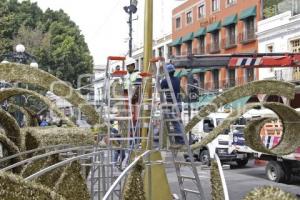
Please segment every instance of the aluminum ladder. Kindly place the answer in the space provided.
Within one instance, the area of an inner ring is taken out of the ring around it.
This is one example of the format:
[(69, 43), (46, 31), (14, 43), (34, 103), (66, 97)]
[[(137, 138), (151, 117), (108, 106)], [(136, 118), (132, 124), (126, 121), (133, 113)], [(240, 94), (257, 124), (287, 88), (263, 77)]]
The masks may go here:
[[(160, 84), (159, 86), (160, 102), (161, 100), (160, 109), (161, 119), (160, 134), (167, 130), (167, 135), (169, 139), (170, 144), (169, 148), (172, 154), (173, 162), (175, 167), (176, 173), (178, 179), (179, 187), (182, 199), (187, 199), (188, 194), (196, 195), (200, 199), (205, 199), (205, 197), (193, 158), (190, 162), (185, 162), (180, 159), (179, 152), (184, 151), (191, 159), (193, 156), (189, 143), (187, 136), (184, 132), (184, 128), (183, 123), (181, 119), (180, 110), (177, 102), (172, 84), (171, 79), (167, 70), (166, 67), (161, 67), (164, 69), (161, 69), (162, 72), (160, 76), (165, 78), (167, 82), (168, 88), (166, 89), (161, 89)], [(182, 171), (182, 166), (187, 166), (191, 168), (192, 175), (185, 175)], [(182, 137), (185, 144), (181, 145), (176, 144), (175, 137)], [(176, 132), (174, 125), (175, 121), (179, 124), (180, 132)], [(185, 184), (189, 184), (193, 182), (194, 188), (192, 189)]]

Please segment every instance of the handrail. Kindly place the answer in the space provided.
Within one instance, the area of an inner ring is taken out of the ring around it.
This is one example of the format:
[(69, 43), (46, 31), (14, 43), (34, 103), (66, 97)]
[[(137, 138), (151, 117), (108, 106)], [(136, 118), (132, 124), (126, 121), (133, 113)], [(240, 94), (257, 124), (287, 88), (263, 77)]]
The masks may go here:
[(40, 151), (54, 148), (67, 147), (71, 146), (72, 145), (64, 144), (59, 144), (61, 145), (56, 145), (48, 146), (40, 148), (30, 150), (21, 152), (16, 154), (14, 154), (10, 156), (4, 157), (1, 159), (0, 158), (0, 163), (5, 161), (8, 160), (12, 159), (19, 156), (25, 155), (30, 153), (34, 153)]
[(213, 155), (215, 156), (215, 160), (217, 161), (218, 167), (219, 172), (223, 188), (224, 198), (225, 200), (229, 200), (229, 197), (227, 185), (225, 179), (224, 173), (223, 172), (221, 163), (219, 158), (217, 154)]
[(62, 166), (85, 157), (88, 157), (96, 155), (101, 153), (103, 152), (98, 151), (96, 152), (89, 153), (87, 154), (81, 155), (67, 159), (63, 161), (57, 163), (41, 170), (25, 178), (26, 181), (30, 181), (35, 178), (37, 178), (42, 175), (50, 171)]
[(140, 159), (148, 155), (148, 154), (152, 151), (148, 150), (146, 151), (142, 154), (140, 156), (136, 157), (134, 161), (121, 173), (115, 181), (110, 187), (106, 193), (103, 198), (103, 200), (107, 200), (115, 188), (126, 174), (127, 174), (127, 172), (133, 168)]
[(69, 151), (81, 149), (90, 147), (94, 147), (92, 146), (79, 146), (81, 147), (76, 147), (65, 149), (54, 151), (49, 152), (44, 154), (38, 155), (25, 160), (19, 161), (21, 162), (14, 163), (14, 164), (1, 169), (0, 168), (0, 172), (2, 171), (6, 171), (22, 165), (32, 161), (52, 155), (59, 153), (63, 153)]

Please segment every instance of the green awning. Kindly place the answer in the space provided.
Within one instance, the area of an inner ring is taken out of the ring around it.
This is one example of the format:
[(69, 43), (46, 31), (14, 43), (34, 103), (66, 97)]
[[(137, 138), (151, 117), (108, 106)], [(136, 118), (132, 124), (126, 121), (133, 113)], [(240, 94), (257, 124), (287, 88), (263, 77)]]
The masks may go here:
[[(191, 108), (194, 109), (198, 109), (208, 104), (214, 99), (216, 95), (210, 94), (205, 94), (207, 95), (203, 95), (199, 96), (198, 102), (192, 102), (191, 104)], [(188, 106), (187, 104), (184, 106)]]
[(206, 67), (206, 71), (214, 70), (217, 69), (221, 69), (221, 67), (220, 67), (216, 66), (218, 67)]
[(242, 20), (247, 19), (245, 18), (256, 16), (256, 6), (251, 6), (253, 7), (249, 7), (248, 9), (243, 10), (240, 14), (240, 15), (239, 19)]
[(199, 99), (198, 106), (200, 107), (208, 104), (217, 96), (213, 94), (206, 94), (208, 95), (203, 95), (199, 97)]
[(216, 31), (220, 29), (221, 29), (221, 21), (217, 21), (219, 22), (216, 22), (212, 24), (207, 27), (207, 31), (208, 33)]
[(188, 76), (188, 74), (189, 74), (191, 70), (189, 69), (183, 69), (181, 72), (180, 77), (184, 76)]
[[(217, 95), (211, 94), (207, 94), (199, 96), (198, 102), (192, 102), (191, 104), (191, 108), (194, 109), (199, 109), (204, 106), (210, 103), (216, 96)], [(189, 108), (188, 107), (188, 105), (186, 102), (184, 105), (185, 109)]]
[(177, 46), (182, 44), (182, 37), (181, 37), (179, 38), (178, 38), (172, 42), (170, 46)]
[(198, 73), (204, 72), (207, 71), (207, 68), (201, 67), (203, 68), (192, 69), (191, 73), (193, 74)]
[(227, 26), (232, 24), (236, 24), (238, 20), (237, 14), (236, 14), (229, 16), (225, 18), (222, 24), (222, 26)]
[(182, 42), (187, 42), (192, 41), (194, 37), (194, 33), (192, 32), (190, 33), (189, 33), (182, 38)]
[(195, 32), (194, 36), (195, 38), (198, 37), (204, 36), (206, 33), (206, 28), (199, 28), (201, 29), (197, 29), (199, 30)]
[(176, 70), (174, 76), (179, 77), (180, 77), (180, 73), (181, 75), (182, 70)]
[(227, 109), (231, 109), (229, 108), (235, 109), (242, 108), (247, 102), (251, 97), (252, 96), (246, 96), (248, 97), (244, 97), (236, 100), (230, 103), (225, 105), (224, 108)]

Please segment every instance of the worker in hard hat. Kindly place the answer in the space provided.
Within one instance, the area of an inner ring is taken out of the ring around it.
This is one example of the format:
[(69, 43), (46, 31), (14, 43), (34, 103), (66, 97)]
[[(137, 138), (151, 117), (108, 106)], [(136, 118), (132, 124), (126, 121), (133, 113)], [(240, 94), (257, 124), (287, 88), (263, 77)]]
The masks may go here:
[(142, 79), (140, 75), (138, 70), (136, 70), (136, 60), (130, 57), (126, 59), (125, 64), (126, 65), (128, 74), (127, 75), (125, 78), (125, 84), (124, 89), (125, 89), (124, 93), (128, 95), (130, 97), (131, 105), (132, 103), (133, 120), (133, 124), (135, 125), (137, 120), (138, 108), (137, 104), (139, 101), (140, 90), (140, 86), (142, 82)]
[(128, 90), (130, 86), (133, 87), (140, 84), (142, 80), (140, 75), (139, 74), (138, 70), (135, 69), (135, 65), (136, 63), (135, 59), (131, 58), (126, 59), (125, 64), (127, 68), (127, 72), (128, 72), (125, 83), (125, 89), (127, 89)]
[[(175, 68), (173, 64), (171, 63), (169, 63), (164, 66), (167, 70), (168, 71), (171, 82), (176, 99), (176, 102), (173, 102), (170, 91), (165, 92), (166, 97), (166, 101), (173, 104), (177, 103), (178, 108), (179, 106), (180, 114), (182, 110), (181, 105), (180, 86), (180, 80), (178, 77), (174, 76), (175, 72)], [(179, 134), (184, 134), (183, 129), (182, 131), (178, 121), (172, 121), (172, 124), (176, 133)], [(167, 111), (166, 117), (171, 118), (169, 119), (173, 118), (175, 119), (182, 116), (179, 114), (181, 116), (176, 116), (172, 110), (172, 107), (171, 110)], [(168, 83), (166, 79), (163, 79), (161, 82), (161, 89), (169, 89)], [(183, 137), (179, 136), (176, 136), (175, 139), (175, 143), (178, 144), (185, 144)]]
[[(173, 64), (170, 63), (166, 65), (165, 66), (169, 74), (170, 79), (172, 84), (175, 96), (178, 103), (179, 104), (181, 105), (181, 101), (180, 86), (180, 79), (178, 77), (174, 76), (175, 72), (175, 68)], [(168, 89), (167, 79), (163, 79), (161, 83), (161, 88), (164, 89)], [(167, 102), (172, 102), (172, 99), (170, 93), (166, 93), (166, 98)]]

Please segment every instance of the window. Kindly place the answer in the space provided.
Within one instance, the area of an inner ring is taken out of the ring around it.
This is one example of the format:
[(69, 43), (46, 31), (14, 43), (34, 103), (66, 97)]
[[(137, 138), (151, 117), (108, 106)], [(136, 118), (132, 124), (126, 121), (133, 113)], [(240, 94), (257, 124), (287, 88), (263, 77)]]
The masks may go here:
[(176, 53), (177, 56), (181, 55), (181, 46), (179, 45), (175, 47)]
[(136, 65), (138, 68), (139, 70), (140, 68), (140, 66), (139, 59), (136, 59)]
[(246, 71), (246, 77), (248, 82), (250, 82), (254, 81), (254, 68), (247, 68)]
[(227, 26), (227, 37), (228, 39), (226, 43), (226, 47), (230, 47), (236, 44), (236, 32), (235, 34), (236, 30), (235, 29), (236, 25), (234, 24)]
[(229, 87), (234, 87), (235, 85), (235, 69), (228, 69), (229, 84)]
[(273, 51), (273, 45), (267, 45), (266, 52), (268, 53), (272, 53)]
[(187, 43), (186, 42), (187, 48), (187, 55), (191, 55), (192, 53), (192, 41), (191, 41)]
[(198, 17), (199, 19), (205, 17), (205, 5), (203, 4), (199, 6), (198, 9)]
[(247, 18), (244, 22), (245, 26), (244, 41), (254, 40), (255, 38), (255, 26), (254, 22), (255, 18), (254, 17), (251, 17)]
[(182, 18), (178, 17), (176, 19), (176, 26), (177, 30), (179, 28), (181, 28), (181, 19)]
[(295, 15), (300, 14), (300, 2), (296, 0), (295, 0), (292, 2), (293, 10), (293, 14)]
[(203, 37), (205, 36), (201, 37), (198, 39), (199, 43), (199, 53), (201, 54), (205, 54), (205, 37)]
[(172, 56), (172, 46), (168, 46), (168, 58)]
[(213, 119), (209, 118), (205, 119), (203, 121), (203, 131), (207, 133), (211, 132), (214, 128), (214, 124)]
[(289, 43), (291, 43), (291, 51), (294, 53), (299, 53), (300, 51), (300, 39), (295, 39), (297, 40), (293, 40)]
[(200, 85), (199, 86), (200, 88), (204, 88), (205, 76), (205, 72), (204, 74), (203, 72), (199, 74), (199, 81)]
[(219, 51), (220, 50), (219, 43), (219, 31), (214, 31), (216, 32), (212, 32), (211, 35), (212, 40), (211, 53), (215, 53)]
[[(298, 39), (292, 40), (290, 43), (291, 47), (291, 51), (294, 53), (299, 53), (300, 51), (300, 38)], [(294, 68), (293, 69), (293, 79), (296, 80), (300, 80), (300, 68), (298, 67)]]
[(186, 24), (188, 24), (192, 23), (192, 19), (193, 21), (192, 16), (192, 11), (190, 11), (186, 13)]
[(236, 0), (226, 0), (227, 5), (229, 6), (235, 4), (236, 4)]
[(213, 70), (212, 73), (213, 75), (214, 89), (219, 89), (219, 70), (217, 69), (215, 70)]
[(162, 57), (164, 56), (164, 46), (163, 46), (159, 48), (158, 51), (159, 56)]
[(140, 71), (143, 71), (144, 62), (144, 58), (142, 56), (140, 64)]
[[(269, 44), (271, 45), (267, 45), (266, 48), (266, 52), (268, 53), (272, 53), (273, 51), (273, 44)], [(270, 68), (270, 72), (273, 72), (274, 70), (274, 68)]]
[(212, 0), (212, 12), (218, 11), (219, 9), (219, 0)]

